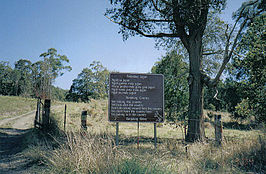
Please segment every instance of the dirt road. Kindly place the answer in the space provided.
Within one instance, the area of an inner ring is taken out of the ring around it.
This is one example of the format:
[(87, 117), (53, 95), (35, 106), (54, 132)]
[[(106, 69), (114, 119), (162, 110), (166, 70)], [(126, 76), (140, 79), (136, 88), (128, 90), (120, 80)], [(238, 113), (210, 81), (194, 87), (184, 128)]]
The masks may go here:
[[(25, 114), (4, 119), (0, 121), (0, 174), (15, 174), (36, 173), (31, 170), (31, 161), (24, 156), (22, 152), (24, 150), (29, 146), (23, 141), (27, 135), (33, 130), (33, 126), (35, 114), (35, 111), (32, 111)], [(52, 108), (55, 109), (61, 106), (56, 106)]]
[[(10, 118), (5, 118), (7, 119), (0, 120), (0, 173), (6, 174), (15, 173), (13, 174), (20, 173), (30, 173), (25, 169), (27, 169), (29, 161), (28, 159), (24, 157), (22, 153), (21, 152), (27, 147), (22, 144), (23, 140), (31, 128), (32, 128), (34, 119), (35, 113), (34, 111), (28, 113)], [(1, 127), (5, 127), (6, 128), (1, 128)]]
[(0, 127), (10, 124), (11, 124), (12, 128), (17, 129), (26, 129), (31, 128), (34, 119), (35, 113), (35, 111), (30, 111), (32, 112), (29, 112), (25, 114), (8, 118), (1, 120), (0, 121)]

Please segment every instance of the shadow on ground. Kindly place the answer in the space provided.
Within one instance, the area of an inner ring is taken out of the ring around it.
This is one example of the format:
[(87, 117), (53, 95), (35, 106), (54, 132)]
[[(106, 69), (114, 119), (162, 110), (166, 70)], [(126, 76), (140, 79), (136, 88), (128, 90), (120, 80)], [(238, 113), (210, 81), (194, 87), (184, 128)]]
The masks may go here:
[(25, 140), (25, 137), (30, 134), (33, 130), (33, 129), (22, 130), (18, 129), (8, 128), (0, 128), (0, 173), (3, 174), (7, 174), (23, 173), (24, 169), (28, 167), (29, 161), (29, 160), (24, 157), (21, 152), (27, 148), (28, 146)]

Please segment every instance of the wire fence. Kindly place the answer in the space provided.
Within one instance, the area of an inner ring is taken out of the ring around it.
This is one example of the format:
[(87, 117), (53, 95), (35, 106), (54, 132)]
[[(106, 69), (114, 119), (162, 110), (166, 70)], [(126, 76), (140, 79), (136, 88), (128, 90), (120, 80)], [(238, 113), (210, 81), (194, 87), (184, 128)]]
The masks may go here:
[(238, 121), (225, 122), (221, 122), (221, 125), (217, 124), (214, 120), (210, 119), (206, 120), (194, 119), (188, 119), (184, 121), (176, 123), (171, 123), (169, 124), (178, 129), (182, 130), (180, 131), (176, 131), (175, 135), (180, 135), (177, 137), (182, 137), (185, 141), (185, 138), (188, 134), (198, 136), (202, 135), (202, 134), (196, 131), (192, 131), (194, 132), (188, 130), (188, 125), (190, 122), (194, 123), (194, 130), (200, 130), (196, 127), (203, 126), (204, 126), (205, 130), (204, 133), (205, 133), (204, 137), (208, 140), (214, 140), (216, 135), (215, 131), (215, 127), (220, 126), (221, 126), (221, 131), (222, 139), (226, 141), (231, 140), (238, 139), (236, 140), (245, 139), (252, 139), (257, 136), (262, 135), (266, 136), (266, 132), (262, 130), (264, 129), (262, 124), (254, 123), (250, 123), (246, 124), (237, 122)]

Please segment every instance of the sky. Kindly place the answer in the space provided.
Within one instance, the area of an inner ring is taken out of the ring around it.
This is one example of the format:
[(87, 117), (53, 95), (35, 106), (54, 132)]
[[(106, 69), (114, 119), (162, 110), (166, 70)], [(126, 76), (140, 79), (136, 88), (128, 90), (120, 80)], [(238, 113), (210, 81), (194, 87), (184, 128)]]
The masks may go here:
[[(108, 0), (14, 0), (0, 0), (0, 61), (8, 61), (12, 66), (18, 59), (29, 59), (32, 63), (42, 59), (38, 56), (45, 52), (50, 48), (56, 48), (59, 54), (65, 55), (69, 58), (72, 68), (72, 72), (65, 72), (64, 75), (56, 79), (55, 85), (64, 89), (69, 89), (73, 81), (82, 70), (90, 65), (94, 60), (99, 61), (110, 71), (145, 73), (149, 72), (156, 61), (166, 54), (163, 48), (159, 49), (155, 48), (155, 43), (153, 39), (141, 37), (130, 37), (127, 41), (123, 41), (122, 36), (119, 32), (119, 26), (109, 21), (104, 15), (106, 9), (111, 7)], [(231, 18), (232, 12), (238, 9), (244, 0), (228, 0), (227, 7), (221, 17), (226, 21), (230, 23), (232, 22)]]

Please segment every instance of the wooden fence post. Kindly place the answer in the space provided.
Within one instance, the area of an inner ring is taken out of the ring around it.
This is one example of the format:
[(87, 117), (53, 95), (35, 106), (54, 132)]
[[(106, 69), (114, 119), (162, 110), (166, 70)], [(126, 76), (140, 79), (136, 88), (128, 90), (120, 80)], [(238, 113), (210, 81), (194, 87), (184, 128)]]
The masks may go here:
[(222, 126), (221, 119), (221, 115), (215, 115), (215, 140), (218, 145), (221, 145), (222, 139)]
[(82, 111), (81, 118), (81, 129), (86, 130), (87, 130), (87, 111)]
[(40, 102), (38, 98), (37, 100), (37, 105), (35, 117), (34, 124), (34, 128), (37, 128), (37, 123), (39, 119), (38, 120), (39, 116), (39, 112), (40, 108), (39, 110), (40, 104)]
[(51, 100), (49, 99), (45, 99), (44, 108), (43, 123), (44, 130), (45, 129), (47, 129), (50, 123), (50, 117), (49, 119), (50, 115)]

